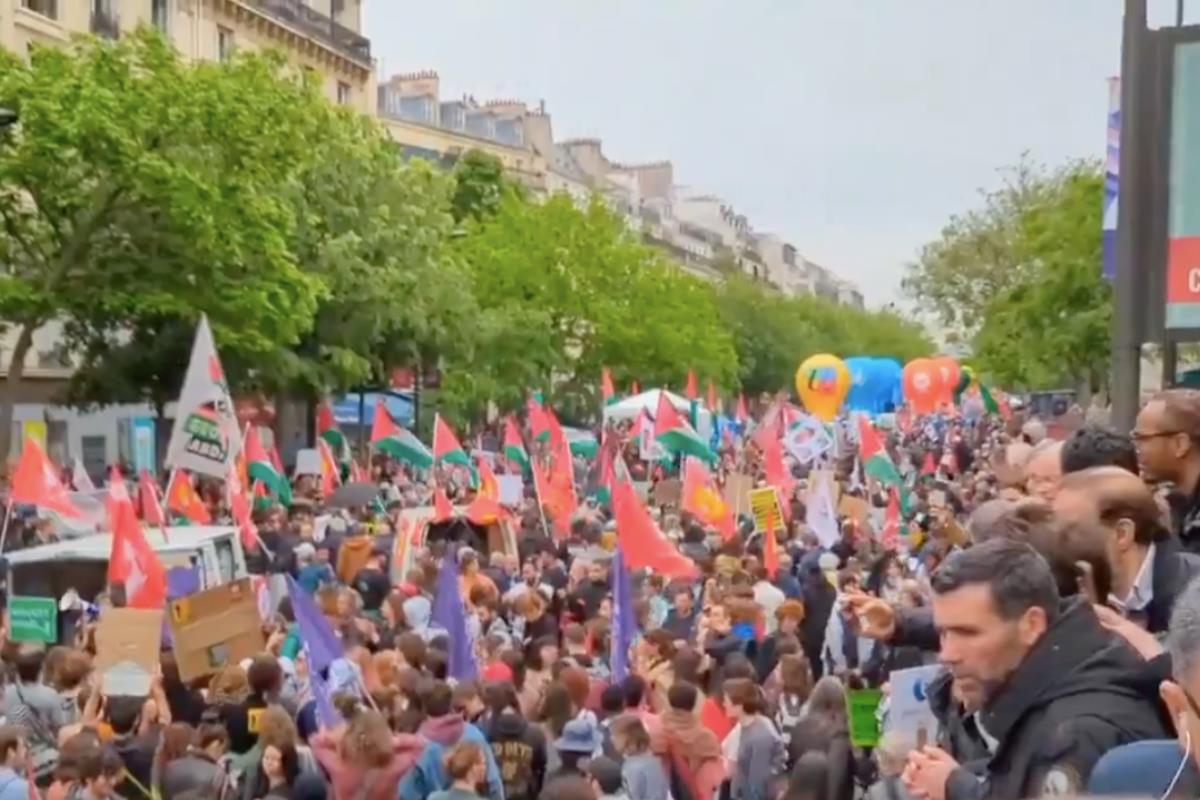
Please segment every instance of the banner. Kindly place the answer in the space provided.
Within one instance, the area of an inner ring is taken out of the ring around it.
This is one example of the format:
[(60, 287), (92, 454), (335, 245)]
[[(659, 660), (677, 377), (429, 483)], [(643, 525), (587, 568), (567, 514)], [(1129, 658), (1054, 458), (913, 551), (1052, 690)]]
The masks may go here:
[(153, 475), (157, 474), (156, 463), (156, 449), (155, 420), (150, 417), (134, 417), (131, 422), (133, 469), (133, 475), (140, 474), (143, 469)]
[(222, 479), (232, 466), (240, 447), (240, 428), (206, 316), (202, 316), (197, 329), (190, 360), (175, 416), (174, 424), (165, 462), (166, 467), (184, 469)]
[(1115, 280), (1117, 272), (1116, 253), (1116, 242), (1118, 222), (1119, 170), (1121, 119), (1120, 109), (1121, 91), (1121, 78), (1108, 78), (1109, 102), (1107, 124), (1107, 139), (1102, 219), (1102, 272), (1104, 278), (1111, 281)]

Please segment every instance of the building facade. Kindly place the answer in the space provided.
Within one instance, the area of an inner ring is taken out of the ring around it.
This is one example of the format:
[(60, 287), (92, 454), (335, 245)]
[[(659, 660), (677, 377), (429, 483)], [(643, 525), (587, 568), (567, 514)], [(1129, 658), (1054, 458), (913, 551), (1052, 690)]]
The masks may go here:
[[(187, 59), (216, 61), (229, 58), (239, 50), (272, 48), (284, 54), (289, 63), (318, 77), (328, 100), (374, 114), (376, 96), (370, 40), (362, 35), (362, 0), (0, 0), (0, 47), (24, 55), (34, 47), (68, 45), (74, 35), (89, 34), (115, 39), (146, 25), (157, 27)], [(73, 368), (59, 353), (60, 326), (53, 322), (36, 331), (20, 392), (14, 399), (13, 457), (26, 437), (38, 438), (58, 464), (79, 457), (95, 478), (103, 476), (104, 466), (120, 459), (139, 466), (156, 460), (154, 414), (148, 406), (130, 405), (80, 412), (56, 404)], [(6, 374), (15, 333), (0, 334), (0, 382)]]
[(157, 26), (186, 58), (201, 60), (222, 60), (240, 49), (273, 48), (285, 54), (290, 63), (320, 77), (325, 95), (331, 100), (372, 114), (376, 97), (370, 40), (361, 34), (362, 0), (0, 0), (0, 45), (15, 53), (27, 53), (30, 47), (41, 45), (61, 46), (70, 42), (72, 35), (91, 33), (112, 39), (133, 31), (140, 25)]

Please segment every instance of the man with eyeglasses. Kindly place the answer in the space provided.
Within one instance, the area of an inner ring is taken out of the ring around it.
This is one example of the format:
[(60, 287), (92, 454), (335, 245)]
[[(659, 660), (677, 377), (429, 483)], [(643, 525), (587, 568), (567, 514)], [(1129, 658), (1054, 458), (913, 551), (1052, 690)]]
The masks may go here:
[(1173, 515), (1173, 527), (1183, 547), (1190, 552), (1200, 553), (1200, 390), (1172, 389), (1161, 392), (1150, 399), (1138, 414), (1131, 436), (1137, 450), (1139, 467), (1144, 478), (1151, 483), (1172, 483), (1175, 491), (1170, 499)]

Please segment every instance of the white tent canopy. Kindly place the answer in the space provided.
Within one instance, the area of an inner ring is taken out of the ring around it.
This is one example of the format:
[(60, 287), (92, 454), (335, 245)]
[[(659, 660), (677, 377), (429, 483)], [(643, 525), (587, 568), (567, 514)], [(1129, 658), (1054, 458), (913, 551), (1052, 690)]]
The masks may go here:
[[(610, 420), (624, 421), (636, 419), (643, 409), (651, 418), (655, 416), (660, 394), (665, 394), (674, 407), (688, 420), (692, 401), (666, 390), (652, 389), (622, 400), (604, 408), (603, 419), (606, 424)], [(713, 415), (701, 401), (697, 401), (697, 433), (706, 441), (711, 439), (713, 428)]]

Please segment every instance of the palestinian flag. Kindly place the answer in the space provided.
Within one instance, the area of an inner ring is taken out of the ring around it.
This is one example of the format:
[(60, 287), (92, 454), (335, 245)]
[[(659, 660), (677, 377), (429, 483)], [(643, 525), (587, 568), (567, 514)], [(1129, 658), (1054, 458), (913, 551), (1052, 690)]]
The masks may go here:
[(530, 465), (529, 456), (524, 446), (521, 433), (514, 418), (510, 416), (505, 419), (505, 427), (503, 448), (505, 456), (508, 460), (520, 466), (523, 472), (527, 472)]
[(898, 487), (902, 485), (901, 476), (883, 446), (876, 431), (870, 422), (866, 415), (858, 415), (860, 453), (859, 458), (865, 473), (885, 485)]
[(469, 469), (473, 468), (470, 458), (449, 426), (439, 414), (435, 416), (433, 438), (433, 453), (435, 461), (459, 465)]
[(282, 470), (278, 469), (262, 443), (256, 427), (249, 425), (244, 441), (244, 455), (247, 467), (247, 478), (251, 484), (256, 481), (260, 482), (281, 499), (285, 494), (290, 496), (290, 482)]
[(531, 432), (535, 440), (542, 441), (549, 437), (551, 425), (550, 418), (540, 400), (532, 397), (527, 402), (527, 410)]
[[(988, 387), (981, 382), (979, 386), (980, 395), (984, 406), (985, 412), (989, 414), (1001, 414), (1001, 408), (999, 404)], [(1007, 420), (1007, 414), (1003, 416)]]
[(191, 523), (203, 525), (211, 524), (211, 516), (206, 506), (194, 489), (190, 474), (184, 469), (175, 469), (171, 475), (166, 492), (167, 504), (167, 510), (186, 519)]
[(612, 378), (611, 372), (608, 367), (603, 367), (601, 377), (601, 394), (604, 405), (610, 405), (616, 401), (616, 395)]
[(414, 434), (398, 425), (390, 416), (381, 400), (376, 406), (371, 435), (371, 445), (392, 457), (421, 469), (428, 469), (434, 465), (434, 455)]
[[(290, 506), (292, 502), (292, 486), (285, 470), (277, 447), (273, 444), (269, 454), (271, 463), (275, 470), (282, 478), (277, 488), (277, 498), (280, 503), (285, 506)], [(242, 485), (250, 485), (248, 482)]]
[(322, 402), (318, 408), (316, 424), (318, 438), (327, 442), (335, 455), (341, 457), (347, 453), (347, 443), (345, 437), (338, 427), (335, 418), (332, 407), (326, 402)]
[(880, 542), (887, 549), (894, 550), (898, 548), (900, 536), (901, 520), (899, 499), (895, 487), (890, 487), (888, 494), (888, 502), (886, 508), (883, 528), (880, 534)]
[(660, 391), (655, 418), (654, 434), (656, 439), (671, 455), (692, 455), (708, 463), (716, 462), (716, 457), (703, 440), (674, 407), (666, 391)]

